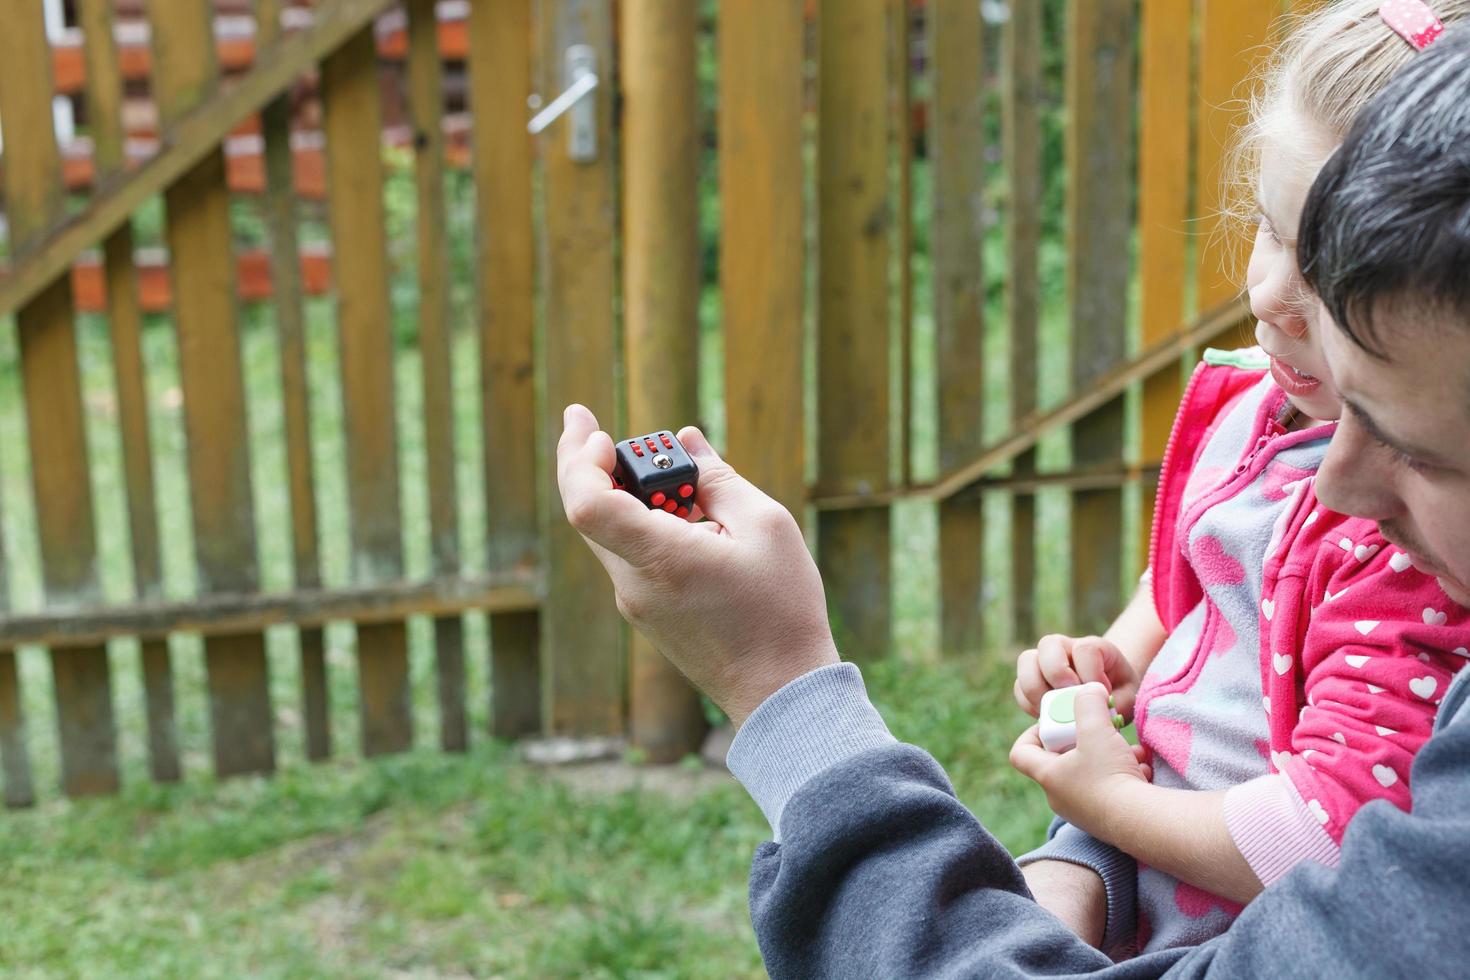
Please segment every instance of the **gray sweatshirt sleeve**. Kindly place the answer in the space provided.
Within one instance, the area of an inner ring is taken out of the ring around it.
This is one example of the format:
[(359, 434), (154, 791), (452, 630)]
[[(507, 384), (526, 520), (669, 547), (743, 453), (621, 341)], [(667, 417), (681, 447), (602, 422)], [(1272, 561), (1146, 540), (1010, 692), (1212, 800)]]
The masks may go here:
[[(1200, 947), (1154, 953), (1115, 964), (1079, 939), (1031, 900), (1017, 866), (1002, 847), (957, 800), (944, 772), (926, 752), (891, 740), (868, 704), (855, 668), (826, 668), (827, 676), (809, 683), (831, 686), (821, 711), (808, 715), (799, 680), (751, 716), (734, 770), (780, 826), (781, 843), (763, 843), (755, 853), (750, 880), (751, 921), (772, 977), (924, 976), (1047, 977), (1090, 974), (1135, 978), (1167, 976), (1458, 976), (1470, 960), (1470, 935), (1454, 913), (1470, 896), (1470, 714), (1463, 710), (1423, 747), (1412, 770), (1413, 810), (1408, 814), (1380, 800), (1363, 807), (1344, 838), (1339, 869), (1304, 863), (1254, 900), (1226, 934)], [(779, 773), (788, 758), (806, 774), (791, 793)]]
[(1134, 948), (1137, 935), (1137, 860), (1058, 817), (1053, 820), (1046, 843), (1016, 859), (1020, 868), (1044, 860), (1058, 860), (1088, 868), (1100, 877), (1104, 885), (1106, 900), (1106, 922), (1101, 948), (1115, 957)]

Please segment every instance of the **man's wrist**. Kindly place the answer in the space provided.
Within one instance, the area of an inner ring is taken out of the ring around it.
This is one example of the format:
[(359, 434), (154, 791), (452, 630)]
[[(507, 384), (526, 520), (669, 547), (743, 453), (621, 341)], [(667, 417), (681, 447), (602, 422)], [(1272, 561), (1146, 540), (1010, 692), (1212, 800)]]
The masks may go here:
[(754, 669), (744, 665), (740, 668), (748, 686), (733, 691), (720, 705), (737, 732), (746, 721), (766, 700), (789, 684), (814, 671), (840, 662), (840, 657), (830, 637), (825, 643), (816, 643), (809, 654), (797, 657), (787, 655), (771, 658), (773, 664), (769, 670)]

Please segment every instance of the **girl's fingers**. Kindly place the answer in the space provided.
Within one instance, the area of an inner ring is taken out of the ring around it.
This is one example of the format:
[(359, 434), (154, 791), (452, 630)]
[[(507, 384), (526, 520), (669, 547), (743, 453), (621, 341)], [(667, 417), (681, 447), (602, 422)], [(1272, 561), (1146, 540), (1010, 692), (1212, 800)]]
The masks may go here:
[(1041, 697), (1049, 688), (1038, 666), (1038, 650), (1032, 649), (1021, 653), (1017, 663), (1017, 687), (1022, 697), (1024, 710), (1034, 716), (1038, 713)]
[(1050, 687), (1055, 688), (1074, 686), (1083, 682), (1073, 668), (1069, 649), (1058, 639), (1049, 637), (1043, 640), (1038, 649), (1038, 664), (1041, 674)]
[(1074, 670), (1082, 682), (1101, 682), (1111, 691), (1113, 685), (1108, 675), (1110, 664), (1108, 645), (1102, 641), (1090, 638), (1077, 641), (1072, 648), (1070, 660)]
[(1041, 745), (1038, 726), (1034, 725), (1021, 734), (1013, 745), (1009, 755), (1009, 759), (1013, 767), (1022, 774), (1040, 783), (1048, 765), (1056, 758)]
[(1033, 717), (1037, 717), (1038, 713), (1038, 709), (1034, 706), (1027, 695), (1019, 677), (1018, 677), (1013, 686), (1013, 696), (1022, 710)]

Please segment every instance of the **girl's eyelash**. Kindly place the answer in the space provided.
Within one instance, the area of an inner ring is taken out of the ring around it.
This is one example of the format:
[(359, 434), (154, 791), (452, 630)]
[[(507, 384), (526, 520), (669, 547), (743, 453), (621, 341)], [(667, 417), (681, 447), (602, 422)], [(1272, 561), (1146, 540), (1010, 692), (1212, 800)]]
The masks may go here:
[(1259, 225), (1270, 237), (1273, 242), (1279, 245), (1284, 244), (1282, 240), (1267, 217), (1262, 213), (1258, 212), (1257, 217)]

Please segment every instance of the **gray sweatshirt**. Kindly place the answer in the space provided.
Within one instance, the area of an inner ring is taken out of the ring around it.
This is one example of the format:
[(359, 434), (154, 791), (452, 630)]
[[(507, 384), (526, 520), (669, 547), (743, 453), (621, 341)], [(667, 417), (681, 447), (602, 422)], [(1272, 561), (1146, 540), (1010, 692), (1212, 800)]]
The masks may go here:
[[(1413, 813), (1379, 800), (1362, 807), (1344, 837), (1338, 869), (1304, 863), (1255, 899), (1225, 934), (1199, 947), (1164, 950), (1117, 964), (1076, 937), (1032, 900), (1015, 861), (958, 800), (942, 768), (924, 750), (895, 741), (869, 701), (856, 666), (841, 663), (807, 674), (774, 693), (743, 725), (729, 753), (729, 766), (769, 819), (775, 839), (757, 848), (749, 881), (751, 917), (767, 969), (773, 977), (1020, 977), (1092, 974), (1136, 978), (1161, 976), (1432, 978), (1470, 975), (1470, 930), (1461, 919), (1470, 900), (1470, 748), (1469, 671), (1461, 672), (1442, 704), (1435, 735), (1421, 750), (1412, 769)], [(1084, 861), (1102, 874), (1110, 895), (1110, 932), (1115, 931), (1121, 884), (1137, 867), (1128, 856), (1095, 845)]]

